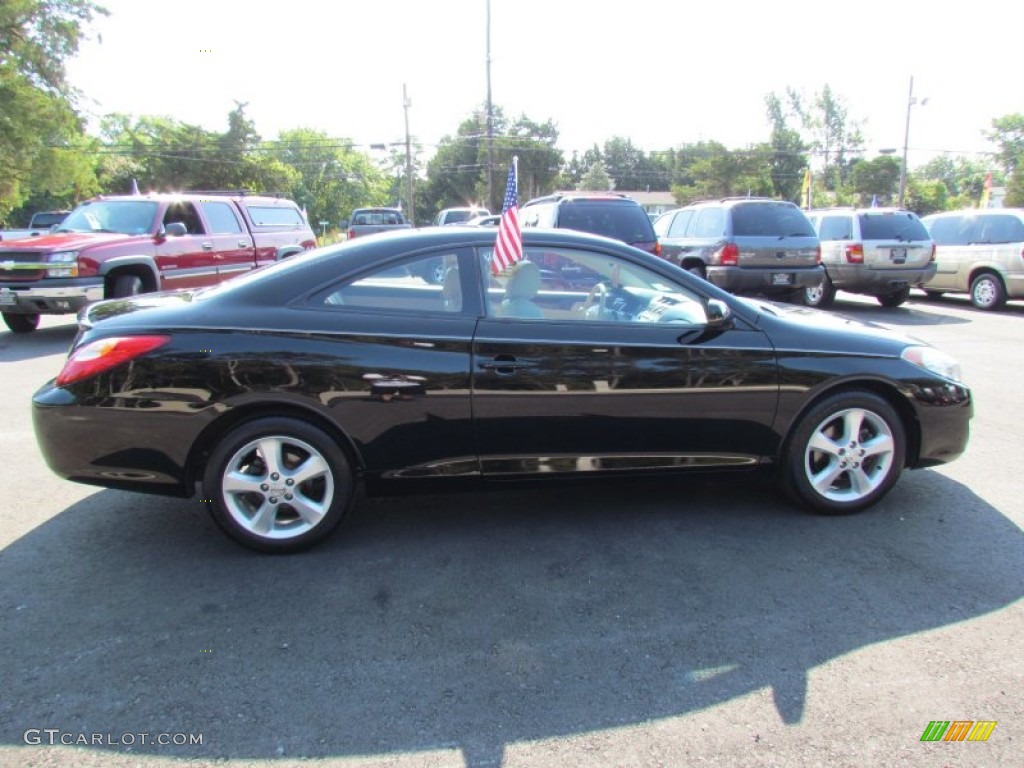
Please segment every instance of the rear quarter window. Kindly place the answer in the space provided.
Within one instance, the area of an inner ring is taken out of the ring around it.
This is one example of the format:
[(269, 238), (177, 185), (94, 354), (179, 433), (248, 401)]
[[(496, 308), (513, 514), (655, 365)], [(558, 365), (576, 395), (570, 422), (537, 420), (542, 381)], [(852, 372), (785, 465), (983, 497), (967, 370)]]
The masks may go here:
[(852, 217), (848, 215), (842, 215), (838, 216), (823, 216), (819, 232), (819, 238), (824, 241), (846, 241), (852, 239)]
[(298, 209), (281, 206), (269, 206), (247, 205), (246, 209), (253, 224), (258, 227), (305, 227), (306, 223)]
[(1002, 244), (1024, 242), (1024, 223), (1014, 215), (987, 214), (978, 217), (977, 225), (972, 235), (972, 242), (988, 244)]

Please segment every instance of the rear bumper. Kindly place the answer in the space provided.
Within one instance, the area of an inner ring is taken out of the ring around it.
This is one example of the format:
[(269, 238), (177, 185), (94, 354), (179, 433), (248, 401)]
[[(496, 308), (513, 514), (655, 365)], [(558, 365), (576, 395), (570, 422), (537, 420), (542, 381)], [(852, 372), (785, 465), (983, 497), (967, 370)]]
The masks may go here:
[(813, 287), (821, 283), (825, 273), (823, 266), (817, 265), (813, 267), (788, 268), (783, 267), (775, 268), (762, 267), (752, 268), (733, 266), (708, 266), (706, 272), (708, 281), (720, 288), (733, 293), (784, 293), (799, 288)]
[(864, 265), (844, 264), (834, 265), (828, 264), (825, 268), (834, 287), (851, 292), (882, 295), (905, 288), (926, 283), (934, 276), (936, 269), (935, 263), (925, 267), (901, 269), (873, 269)]
[(89, 304), (104, 298), (104, 283), (102, 277), (85, 280), (55, 280), (28, 284), (12, 282), (0, 283), (0, 311), (13, 314), (63, 314), (74, 313)]

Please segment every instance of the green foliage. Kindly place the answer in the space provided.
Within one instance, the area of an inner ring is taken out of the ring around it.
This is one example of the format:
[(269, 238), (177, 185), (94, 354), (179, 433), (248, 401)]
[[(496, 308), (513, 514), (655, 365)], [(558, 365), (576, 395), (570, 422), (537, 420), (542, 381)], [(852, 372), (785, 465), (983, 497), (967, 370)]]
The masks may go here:
[(89, 0), (3, 0), (0, 4), (0, 219), (33, 196), (72, 201), (78, 190), (88, 190), (94, 185), (80, 151), (82, 127), (74, 108), (75, 93), (66, 81), (65, 60), (76, 52), (87, 24), (96, 16), (107, 13)]
[(999, 147), (995, 157), (998, 162), (1006, 173), (1011, 173), (1020, 166), (1021, 159), (1024, 155), (1024, 113), (1015, 113), (992, 120), (993, 130), (986, 134), (987, 138)]
[(589, 170), (583, 175), (576, 189), (583, 191), (609, 191), (614, 189), (614, 182), (601, 161), (592, 164)]
[(886, 206), (895, 204), (898, 193), (901, 162), (890, 156), (880, 156), (871, 160), (857, 160), (852, 165), (851, 179), (853, 190), (858, 196), (858, 205), (869, 205), (874, 197), (880, 205)]

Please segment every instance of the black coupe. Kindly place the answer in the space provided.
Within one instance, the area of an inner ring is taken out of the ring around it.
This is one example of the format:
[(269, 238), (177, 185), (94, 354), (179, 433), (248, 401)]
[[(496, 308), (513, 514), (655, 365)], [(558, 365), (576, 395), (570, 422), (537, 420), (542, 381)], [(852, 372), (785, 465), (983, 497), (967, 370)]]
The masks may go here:
[[(36, 437), (51, 469), (66, 479), (115, 488), (191, 497), (198, 486), (218, 525), (243, 545), (270, 552), (298, 551), (323, 539), (345, 518), (361, 486), (373, 492), (408, 481), (577, 476), (581, 474), (772, 470), (793, 499), (818, 512), (834, 514), (858, 511), (884, 496), (903, 470), (948, 462), (964, 452), (973, 405), (955, 362), (930, 346), (820, 311), (739, 299), (663, 260), (612, 240), (565, 230), (524, 232), (524, 259), (501, 273), (492, 270), (495, 229), (441, 228), (379, 235), (310, 252), (211, 288), (98, 302), (81, 312), (79, 332), (61, 373), (33, 396)], [(440, 283), (423, 277), (444, 268)]]

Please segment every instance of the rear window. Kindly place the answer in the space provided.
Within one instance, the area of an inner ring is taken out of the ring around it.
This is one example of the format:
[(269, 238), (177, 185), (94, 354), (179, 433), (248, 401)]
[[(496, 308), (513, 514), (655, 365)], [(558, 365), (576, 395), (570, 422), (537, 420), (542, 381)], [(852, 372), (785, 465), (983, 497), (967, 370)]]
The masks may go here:
[(890, 240), (911, 241), (926, 240), (930, 239), (928, 232), (924, 226), (916, 216), (910, 213), (876, 214), (865, 213), (859, 215), (861, 230), (861, 236), (863, 240)]
[(257, 226), (285, 226), (304, 227), (306, 223), (298, 209), (289, 207), (247, 205), (246, 207), (253, 224)]
[(628, 243), (653, 242), (657, 239), (650, 219), (641, 206), (617, 203), (589, 202), (575, 202), (562, 205), (559, 210), (558, 227), (572, 229), (601, 235)]
[(802, 211), (794, 206), (769, 204), (741, 204), (733, 207), (733, 235), (738, 236), (816, 237), (815, 233), (809, 221)]

